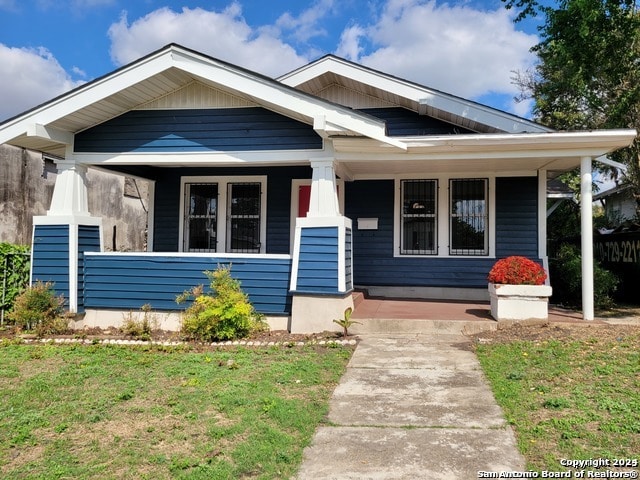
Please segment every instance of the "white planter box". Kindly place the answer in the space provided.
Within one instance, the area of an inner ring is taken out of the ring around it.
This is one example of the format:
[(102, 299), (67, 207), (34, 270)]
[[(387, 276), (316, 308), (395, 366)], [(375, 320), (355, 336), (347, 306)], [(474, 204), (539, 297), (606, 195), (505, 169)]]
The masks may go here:
[(548, 299), (552, 293), (552, 287), (545, 285), (517, 285), (495, 284), (488, 284), (491, 306), (491, 314), (495, 320), (513, 320), (544, 319), (548, 319)]

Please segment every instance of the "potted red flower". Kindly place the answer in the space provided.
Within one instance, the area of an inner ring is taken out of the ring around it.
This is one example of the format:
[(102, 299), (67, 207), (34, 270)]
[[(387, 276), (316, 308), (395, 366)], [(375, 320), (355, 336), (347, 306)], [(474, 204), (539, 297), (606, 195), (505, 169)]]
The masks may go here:
[(525, 257), (519, 256), (511, 256), (497, 261), (491, 270), (488, 277), (492, 316), (497, 320), (548, 319), (548, 300), (552, 292), (551, 286), (545, 285), (547, 274), (541, 265)]

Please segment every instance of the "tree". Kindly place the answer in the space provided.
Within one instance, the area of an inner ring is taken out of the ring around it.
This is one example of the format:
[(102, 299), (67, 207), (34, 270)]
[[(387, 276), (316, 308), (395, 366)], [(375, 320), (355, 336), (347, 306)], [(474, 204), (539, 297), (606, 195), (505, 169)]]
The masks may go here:
[[(521, 9), (516, 21), (539, 15), (545, 18), (539, 29), (541, 40), (533, 49), (540, 61), (533, 71), (516, 73), (515, 81), (521, 89), (521, 98), (534, 98), (533, 114), (537, 121), (559, 130), (584, 130), (606, 128), (640, 128), (640, 17), (637, 0), (559, 0), (555, 6), (544, 5), (537, 0), (503, 0), (507, 9), (514, 8)], [(640, 211), (640, 142), (637, 137), (632, 146), (612, 154), (611, 159), (627, 165), (627, 173), (619, 179), (617, 170), (606, 167), (602, 168), (615, 179), (632, 186), (637, 204), (637, 211)]]

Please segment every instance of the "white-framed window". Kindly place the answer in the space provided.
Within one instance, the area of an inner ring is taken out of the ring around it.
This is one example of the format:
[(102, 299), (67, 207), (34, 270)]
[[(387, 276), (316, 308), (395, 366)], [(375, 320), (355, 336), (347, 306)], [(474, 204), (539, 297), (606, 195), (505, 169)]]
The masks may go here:
[(395, 178), (394, 231), (394, 257), (419, 256), (459, 257), (464, 256), (495, 256), (495, 214), (493, 194), (495, 190), (495, 177), (459, 177), (455, 175), (439, 174), (432, 177), (412, 176), (399, 176)]
[(400, 180), (402, 209), (400, 216), (400, 253), (404, 255), (410, 254), (423, 255), (432, 255), (437, 253), (437, 191), (438, 187), (437, 180)]
[(488, 225), (489, 216), (488, 207), (488, 179), (450, 179), (449, 188), (449, 210), (450, 220), (449, 233), (450, 237), (449, 244), (449, 254), (454, 255), (488, 255), (489, 244)]
[(181, 251), (190, 252), (257, 253), (265, 253), (266, 221), (266, 176), (252, 177), (182, 177), (181, 186), (181, 212), (183, 212), (183, 220), (180, 225)]

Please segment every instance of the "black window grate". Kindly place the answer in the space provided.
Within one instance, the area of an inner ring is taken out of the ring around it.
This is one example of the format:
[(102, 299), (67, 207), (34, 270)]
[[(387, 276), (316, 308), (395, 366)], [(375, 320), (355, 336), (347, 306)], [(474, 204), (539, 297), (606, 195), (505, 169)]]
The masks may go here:
[(400, 246), (400, 253), (406, 255), (430, 255), (437, 254), (437, 180), (401, 180), (401, 187), (402, 209), (401, 213)]
[(488, 190), (488, 179), (451, 179), (450, 184), (450, 255), (488, 255), (488, 204), (487, 200)]

